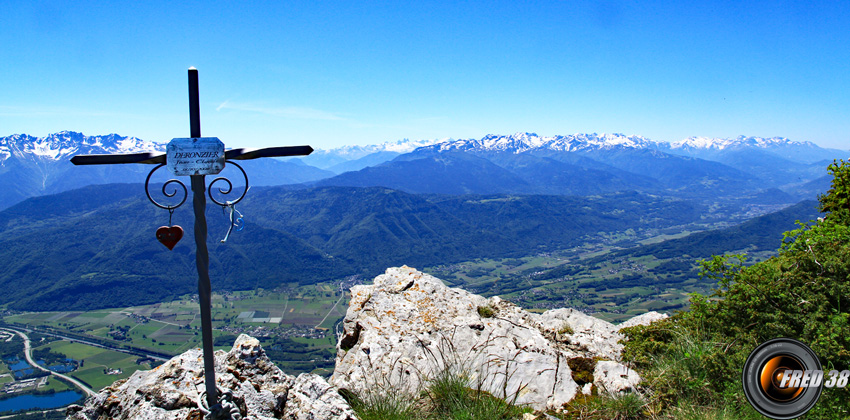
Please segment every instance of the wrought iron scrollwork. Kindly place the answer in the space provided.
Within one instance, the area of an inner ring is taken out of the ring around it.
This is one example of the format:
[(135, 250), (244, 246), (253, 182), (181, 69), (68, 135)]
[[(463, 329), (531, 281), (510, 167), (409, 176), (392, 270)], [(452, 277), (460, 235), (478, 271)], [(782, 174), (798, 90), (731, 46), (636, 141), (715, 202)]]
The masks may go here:
[[(227, 160), (226, 163), (235, 166), (242, 174), (245, 181), (245, 188), (236, 200), (230, 200), (220, 201), (213, 196), (213, 187), (216, 183), (223, 182), (226, 184), (223, 188), (217, 188), (220, 195), (227, 195), (233, 193), (233, 184), (227, 177), (216, 177), (207, 187), (207, 193), (211, 201), (217, 205), (221, 206), (223, 210), (230, 210), (230, 225), (222, 243), (226, 242), (234, 228), (239, 232), (244, 226), (244, 220), (241, 212), (235, 209), (235, 205), (241, 201), (245, 196), (249, 188), (248, 179), (247, 175), (243, 168), (234, 162)], [(149, 189), (150, 180), (154, 172), (167, 164), (163, 163), (153, 168), (148, 175), (145, 182), (145, 191), (148, 198), (155, 206), (169, 211), (169, 225), (171, 225), (171, 216), (176, 208), (185, 203), (188, 194), (188, 190), (185, 184), (177, 179), (171, 179), (165, 182), (162, 186), (162, 194), (166, 197), (175, 197), (179, 191), (178, 185), (183, 191), (182, 199), (176, 205), (169, 205), (158, 202), (152, 197)], [(172, 187), (171, 191), (168, 187)]]
[(247, 174), (241, 166), (232, 161), (227, 160), (225, 165), (232, 165), (239, 169), (243, 176), (245, 181), (245, 187), (240, 196), (236, 199), (222, 202), (213, 197), (212, 193), (213, 185), (220, 181), (224, 182), (228, 185), (224, 188), (218, 188), (219, 194), (226, 195), (231, 193), (233, 189), (233, 184), (228, 178), (220, 177), (215, 178), (209, 185), (207, 189), (210, 200), (214, 203), (222, 207), (231, 207), (241, 201), (245, 196), (249, 187)]
[[(165, 182), (162, 186), (162, 194), (166, 197), (173, 197), (178, 194), (179, 189), (176, 186), (182, 187), (183, 193), (181, 201), (175, 205), (165, 205), (155, 200), (150, 194), (149, 185), (152, 174), (165, 165), (164, 163), (158, 165), (151, 170), (146, 179), (145, 184), (145, 191), (148, 198), (154, 205), (160, 208), (168, 210), (171, 212), (185, 203), (188, 193), (186, 185), (178, 179), (171, 179)], [(168, 191), (168, 187), (174, 184), (177, 184), (171, 192)]]

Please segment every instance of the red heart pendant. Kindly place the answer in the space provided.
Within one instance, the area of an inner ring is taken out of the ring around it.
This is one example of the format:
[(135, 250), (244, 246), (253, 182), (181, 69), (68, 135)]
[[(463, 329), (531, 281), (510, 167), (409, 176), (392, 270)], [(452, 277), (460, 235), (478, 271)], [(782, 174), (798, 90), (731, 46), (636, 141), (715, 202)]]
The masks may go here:
[(159, 227), (156, 231), (156, 238), (171, 251), (180, 240), (184, 234), (182, 227), (175, 225), (170, 227), (164, 226)]

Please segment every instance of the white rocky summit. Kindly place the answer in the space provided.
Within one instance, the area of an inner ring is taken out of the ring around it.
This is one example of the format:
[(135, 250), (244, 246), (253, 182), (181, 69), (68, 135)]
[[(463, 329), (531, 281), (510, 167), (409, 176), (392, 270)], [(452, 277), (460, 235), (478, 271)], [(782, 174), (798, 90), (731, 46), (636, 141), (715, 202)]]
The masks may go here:
[[(572, 309), (551, 310), (541, 314), (530, 313), (496, 296), (488, 299), (457, 288), (448, 288), (437, 278), (405, 266), (387, 269), (385, 274), (376, 277), (372, 285), (352, 286), (350, 305), (344, 320), (344, 332), (337, 346), (336, 368), (329, 382), (314, 374), (287, 375), (273, 364), (256, 339), (242, 334), (229, 352), (216, 351), (216, 380), (222, 394), (230, 394), (232, 419), (247, 420), (285, 419), (298, 420), (356, 420), (355, 414), (339, 392), (342, 388), (362, 396), (371, 393), (407, 393), (414, 396), (442, 373), (465, 374), (471, 386), (536, 410), (559, 409), (580, 393), (628, 391), (640, 382), (639, 374), (620, 363), (619, 328), (652, 322), (667, 316), (653, 312), (636, 317), (618, 327)], [(201, 349), (191, 350), (150, 371), (139, 371), (126, 380), (118, 381), (87, 400), (85, 406), (72, 406), (67, 410), (68, 420), (122, 419), (157, 420), (203, 419), (207, 413), (200, 402), (205, 389)]]
[[(485, 298), (457, 288), (449, 288), (439, 279), (406, 266), (388, 269), (384, 275), (376, 277), (373, 285), (352, 286), (350, 307), (344, 320), (344, 333), (339, 343), (335, 371), (329, 382), (337, 387), (355, 392), (407, 392), (413, 394), (423, 389), (429, 381), (445, 372), (466, 374), (471, 385), (518, 404), (526, 404), (537, 410), (560, 409), (580, 392), (591, 393), (594, 389), (615, 392), (631, 389), (641, 380), (638, 374), (618, 362), (622, 348), (618, 327), (572, 309), (551, 310), (541, 314), (530, 313), (498, 297)], [(667, 316), (653, 313), (631, 320), (626, 325), (645, 324)]]
[[(232, 419), (253, 420), (279, 419), (302, 420), (355, 420), (356, 416), (341, 395), (321, 377), (313, 374), (302, 374), (296, 377), (285, 374), (268, 358), (257, 339), (241, 334), (230, 352), (219, 351), (215, 352), (216, 380), (221, 393), (231, 393), (234, 410)], [(200, 402), (205, 390), (202, 353), (200, 349), (193, 349), (150, 371), (139, 371), (125, 381), (118, 381), (87, 400), (85, 406), (72, 406), (66, 411), (69, 420), (122, 419), (147, 420), (170, 420), (203, 419), (206, 413)]]

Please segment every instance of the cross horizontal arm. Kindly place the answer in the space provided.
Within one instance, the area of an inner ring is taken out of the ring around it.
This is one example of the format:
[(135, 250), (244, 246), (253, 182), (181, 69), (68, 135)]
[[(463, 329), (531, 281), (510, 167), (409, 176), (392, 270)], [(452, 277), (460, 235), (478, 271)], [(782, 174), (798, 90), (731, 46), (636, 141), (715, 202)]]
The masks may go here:
[(167, 162), (165, 154), (157, 154), (149, 152), (144, 153), (122, 154), (105, 154), (77, 155), (72, 157), (70, 162), (76, 165), (88, 165), (111, 164), (126, 164), (131, 163), (154, 164), (159, 164)]
[(229, 160), (246, 160), (267, 157), (273, 157), (296, 156), (308, 155), (314, 151), (311, 146), (288, 146), (286, 147), (274, 147), (258, 149), (233, 149), (225, 151), (225, 158)]
[[(77, 155), (71, 158), (71, 162), (75, 165), (125, 164), (133, 163), (150, 164), (159, 164), (166, 163), (166, 155), (147, 152), (142, 153), (124, 154), (105, 154)], [(314, 150), (309, 146), (287, 146), (285, 147), (276, 147), (257, 149), (233, 149), (225, 151), (225, 159), (232, 160), (247, 160), (265, 157), (276, 157), (309, 155)]]

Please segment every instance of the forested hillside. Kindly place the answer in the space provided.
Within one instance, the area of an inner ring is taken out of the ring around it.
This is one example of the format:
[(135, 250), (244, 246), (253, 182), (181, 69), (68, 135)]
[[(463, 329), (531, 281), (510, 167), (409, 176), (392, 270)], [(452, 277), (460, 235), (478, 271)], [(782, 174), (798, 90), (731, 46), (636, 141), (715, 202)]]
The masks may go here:
[[(666, 199), (637, 193), (620, 193), (596, 197), (532, 196), (492, 196), (424, 197), (382, 188), (353, 188), (333, 187), (291, 191), (285, 187), (253, 188), (238, 209), (245, 215), (246, 229), (233, 233), (226, 244), (220, 243), (227, 230), (227, 217), (212, 204), (207, 208), (212, 284), (218, 290), (272, 289), (288, 283), (308, 284), (360, 274), (370, 278), (390, 266), (421, 266), (464, 261), (483, 257), (492, 258), (524, 255), (579, 244), (586, 235), (632, 229), (680, 226), (700, 219), (703, 207), (690, 201)], [(153, 238), (156, 227), (168, 224), (168, 213), (153, 206), (144, 197), (141, 185), (123, 184), (88, 187), (52, 196), (33, 198), (0, 212), (0, 258), (7, 262), (0, 273), (0, 283), (10, 289), (0, 299), (15, 309), (46, 310), (125, 306), (163, 301), (195, 290), (194, 245), (191, 234), (193, 221), (190, 208), (182, 207), (175, 212), (172, 220), (188, 232), (171, 252)]]

